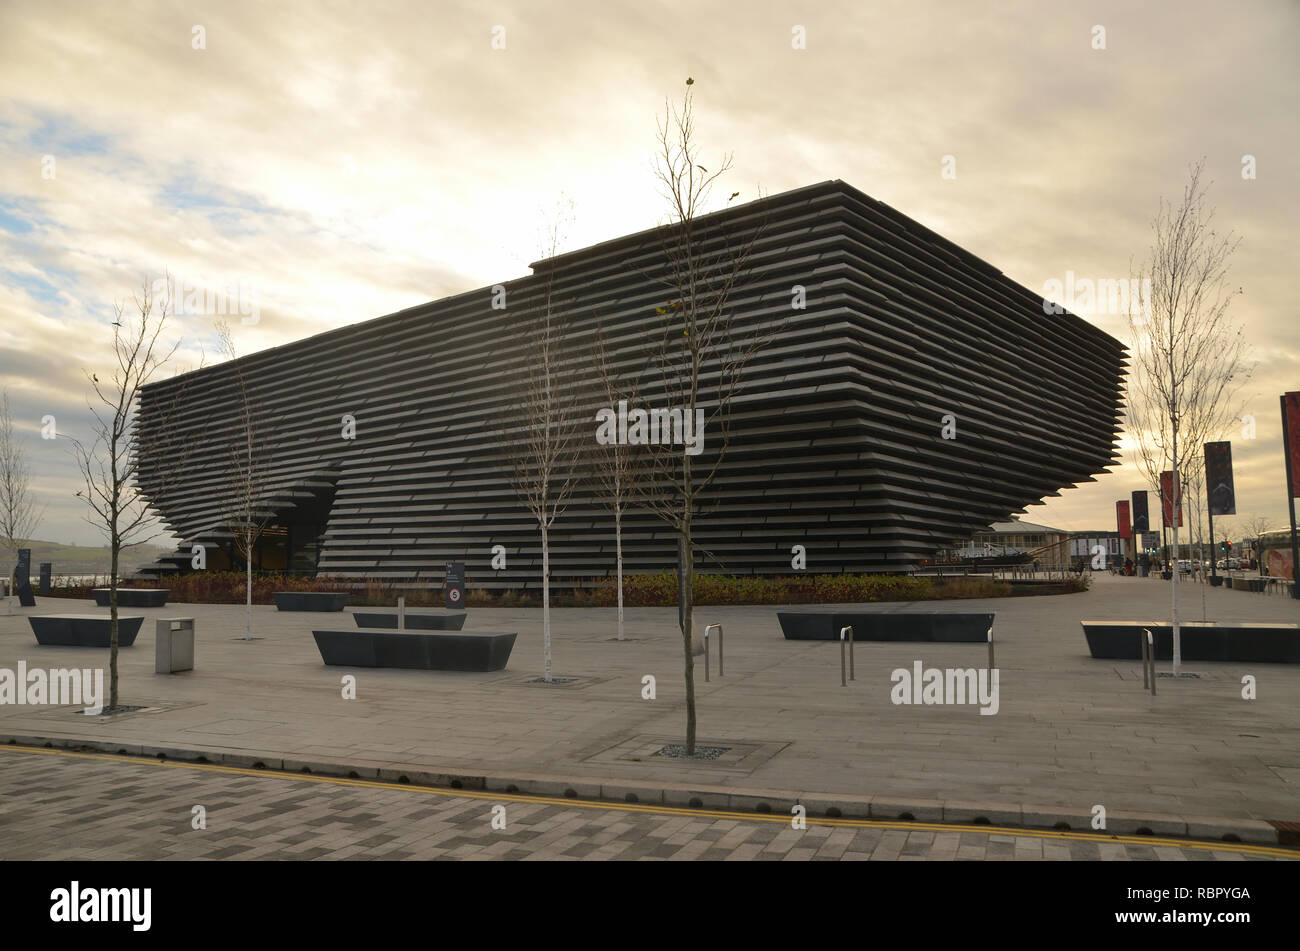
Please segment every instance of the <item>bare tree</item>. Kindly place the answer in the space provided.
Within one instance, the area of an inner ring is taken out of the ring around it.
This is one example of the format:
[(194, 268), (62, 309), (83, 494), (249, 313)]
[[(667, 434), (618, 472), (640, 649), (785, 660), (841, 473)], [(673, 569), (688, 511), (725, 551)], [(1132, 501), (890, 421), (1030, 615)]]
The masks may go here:
[[(520, 336), (521, 352), (514, 369), (515, 395), (504, 410), (500, 423), (501, 447), (516, 493), (540, 527), (542, 556), (544, 682), (552, 682), (550, 606), (550, 530), (567, 507), (576, 481), (576, 470), (583, 447), (579, 439), (581, 384), (575, 365), (564, 366), (566, 355), (573, 351), (570, 322), (554, 300), (554, 263), (548, 263), (539, 299), (525, 306)], [(560, 223), (552, 222), (547, 259), (554, 259), (560, 240)]]
[(1272, 519), (1266, 516), (1253, 514), (1242, 519), (1241, 526), (1241, 530), (1245, 533), (1244, 537), (1257, 538), (1271, 528), (1272, 523)]
[(1243, 542), (1246, 538), (1252, 540), (1252, 560), (1258, 564), (1259, 558), (1258, 538), (1272, 527), (1272, 519), (1266, 516), (1254, 514), (1243, 518), (1240, 524)]
[(104, 712), (112, 712), (119, 707), (118, 655), (119, 645), (118, 589), (121, 550), (148, 541), (158, 530), (136, 479), (140, 455), (135, 444), (137, 407), (141, 389), (174, 354), (179, 344), (167, 348), (158, 341), (173, 303), (170, 278), (158, 292), (145, 282), (133, 299), (134, 307), (129, 316), (124, 302), (114, 303), (113, 354), (116, 364), (108, 380), (101, 380), (95, 372), (85, 371), (97, 402), (88, 401), (93, 417), (92, 438), (88, 445), (73, 438), (73, 449), (85, 487), (76, 494), (92, 509), (88, 521), (104, 532), (110, 547), (110, 701)]
[[(1159, 493), (1161, 471), (1175, 472), (1175, 513), (1191, 480), (1190, 464), (1203, 443), (1218, 438), (1239, 414), (1236, 396), (1250, 374), (1242, 328), (1229, 322), (1228, 311), (1232, 297), (1241, 291), (1227, 287), (1228, 261), (1240, 242), (1231, 233), (1221, 237), (1213, 228), (1213, 210), (1206, 208), (1202, 161), (1193, 167), (1178, 207), (1163, 200), (1152, 224), (1153, 243), (1138, 275), (1149, 289), (1145, 308), (1132, 308), (1128, 317), (1133, 336), (1133, 370), (1128, 387), (1129, 426), (1137, 445), (1137, 460), (1149, 483)], [(1172, 621), (1174, 673), (1181, 669), (1178, 551), (1179, 529), (1176, 515), (1173, 521)]]
[[(617, 641), (625, 640), (624, 615), (622, 520), (632, 495), (634, 472), (629, 446), (616, 442), (598, 445), (593, 457), (596, 475), (595, 488), (598, 495), (605, 501), (614, 517), (616, 556), (617, 616)], [(614, 362), (615, 358), (608, 348), (603, 328), (598, 325), (593, 338), (591, 363), (598, 397), (609, 406), (613, 406), (630, 395), (630, 388), (621, 379)]]
[[(45, 505), (38, 506), (30, 491), (31, 476), (25, 452), (15, 432), (7, 391), (0, 390), (0, 539), (4, 544), (7, 555), (5, 565), (11, 565), (16, 558), (22, 542), (31, 540), (45, 510)], [(12, 567), (7, 575), (8, 611), (12, 614), (14, 595), (15, 576)]]
[[(746, 363), (770, 335), (757, 329), (741, 337), (735, 324), (731, 297), (748, 276), (749, 262), (763, 228), (756, 224), (737, 242), (717, 224), (702, 227), (696, 222), (705, 210), (714, 184), (733, 166), (728, 154), (710, 172), (699, 163), (691, 80), (687, 79), (687, 89), (680, 106), (665, 105), (656, 145), (656, 175), (669, 208), (669, 222), (664, 231), (663, 267), (657, 277), (668, 288), (668, 299), (655, 312), (662, 317), (660, 339), (650, 342), (649, 369), (644, 398), (667, 400), (669, 407), (661, 418), (665, 427), (679, 417), (683, 438), (649, 443), (650, 475), (636, 482), (638, 501), (673, 528), (678, 537), (681, 566), (681, 609), (686, 697), (686, 756), (695, 756), (697, 719), (694, 680), (695, 521), (712, 508), (708, 495), (730, 443), (733, 399), (739, 389)], [(696, 445), (690, 446), (685, 431), (692, 430)]]
[[(272, 435), (267, 415), (251, 395), (243, 370), (235, 365), (239, 418), (230, 446), (225, 512), (228, 527), (233, 535), (234, 547), (245, 563), (246, 589), (246, 640), (252, 640), (252, 566), (262, 536), (275, 513), (269, 497)], [(220, 320), (216, 326), (221, 351), (233, 362), (238, 358), (229, 324)]]

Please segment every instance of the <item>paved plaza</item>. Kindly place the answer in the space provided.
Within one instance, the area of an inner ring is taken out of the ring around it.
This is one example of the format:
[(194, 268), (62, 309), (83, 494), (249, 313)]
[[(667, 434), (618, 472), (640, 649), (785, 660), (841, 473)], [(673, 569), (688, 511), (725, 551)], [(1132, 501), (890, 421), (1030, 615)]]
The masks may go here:
[[(505, 791), (717, 808), (787, 810), (789, 801), (804, 803), (811, 814), (958, 822), (984, 818), (996, 824), (1088, 829), (1095, 805), (1105, 806), (1110, 833), (1139, 830), (1217, 840), (1228, 831), (1248, 842), (1277, 842), (1273, 821), (1300, 821), (1300, 668), (1284, 665), (1186, 664), (1195, 679), (1160, 679), (1157, 697), (1143, 691), (1139, 663), (1092, 660), (1079, 625), (1080, 618), (1155, 619), (1167, 616), (1169, 585), (1161, 580), (1097, 576), (1092, 591), (1077, 595), (868, 606), (883, 610), (994, 611), (1001, 696), (997, 715), (981, 716), (977, 706), (894, 705), (890, 698), (894, 668), (986, 666), (985, 645), (860, 643), (856, 650), (856, 681), (841, 688), (837, 643), (783, 640), (773, 607), (701, 607), (698, 621), (725, 624), (725, 674), (706, 684), (697, 664), (700, 743), (729, 749), (716, 761), (686, 762), (653, 756), (662, 744), (681, 739), (684, 722), (681, 646), (675, 608), (629, 609), (626, 643), (614, 642), (613, 609), (555, 609), (552, 622), (555, 674), (573, 681), (550, 687), (530, 683), (542, 670), (541, 615), (537, 609), (471, 609), (466, 629), (520, 632), (508, 671), (483, 674), (324, 667), (310, 633), (313, 627), (352, 627), (347, 616), (253, 610), (258, 640), (240, 641), (244, 607), (207, 605), (124, 611), (147, 617), (135, 646), (121, 651), (122, 701), (147, 709), (114, 717), (87, 717), (70, 708), (0, 707), (0, 740), (78, 742), (144, 753), (194, 751), (213, 761), (318, 772), (332, 763), (359, 776)], [(0, 668), (107, 666), (106, 651), (37, 647), (23, 613), (93, 612), (91, 603), (41, 598), (37, 608), (0, 617)], [(1186, 585), (1183, 617), (1217, 619), (1296, 621), (1300, 611), (1291, 599)], [(197, 618), (197, 670), (177, 675), (154, 674), (154, 617)], [(1241, 678), (1256, 676), (1258, 699), (1243, 700)], [(357, 699), (343, 699), (340, 679), (355, 674)], [(656, 677), (656, 699), (642, 699), (644, 676)], [(0, 762), (6, 778), (16, 766), (8, 756)]]
[[(997, 829), (889, 826), (868, 820), (812, 821), (797, 830), (787, 818), (595, 803), (521, 801), (518, 797), (468, 796), (413, 787), (299, 776), (284, 778), (248, 769), (134, 761), (118, 757), (0, 747), (0, 859), (125, 860), (257, 859), (264, 860), (709, 860), (732, 861), (865, 860), (1226, 861), (1296, 859), (1300, 852), (1259, 846), (1125, 839), (1086, 833), (1030, 834)], [(108, 790), (116, 809), (102, 808)], [(195, 806), (202, 806), (202, 823), (195, 823)]]

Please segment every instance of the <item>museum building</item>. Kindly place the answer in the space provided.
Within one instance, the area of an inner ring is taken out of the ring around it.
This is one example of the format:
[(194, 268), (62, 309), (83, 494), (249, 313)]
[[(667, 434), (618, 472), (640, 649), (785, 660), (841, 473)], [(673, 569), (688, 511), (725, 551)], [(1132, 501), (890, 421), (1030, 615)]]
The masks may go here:
[[(1074, 314), (1045, 313), (1043, 297), (906, 216), (837, 179), (775, 195), (695, 219), (695, 235), (710, 249), (750, 248), (729, 303), (734, 335), (761, 334), (766, 342), (743, 364), (721, 465), (696, 528), (699, 571), (788, 576), (795, 546), (804, 546), (807, 572), (900, 572), (1068, 487), (1092, 480), (1117, 461), (1126, 355), (1121, 343)], [(268, 570), (439, 585), (447, 562), (464, 561), (471, 587), (536, 587), (542, 572), (538, 524), (519, 499), (502, 456), (502, 420), (519, 397), (521, 368), (529, 358), (527, 325), (547, 299), (563, 313), (567, 333), (557, 367), (570, 378), (591, 378), (591, 342), (600, 332), (613, 373), (645, 396), (646, 357), (674, 317), (672, 289), (664, 281), (672, 232), (656, 228), (536, 262), (530, 274), (152, 383), (143, 391), (138, 418), (139, 485), (181, 546), (145, 573), (188, 571), (194, 546), (205, 546), (208, 569), (243, 566), (232, 541), (234, 462), (255, 417), (262, 463), (255, 506), (267, 523), (253, 566)], [(614, 518), (589, 468), (615, 420), (608, 400), (593, 391), (584, 407), (592, 453), (582, 455), (570, 503), (550, 533), (552, 578), (582, 584), (614, 575)], [(677, 537), (653, 512), (633, 507), (622, 520), (625, 572), (666, 572), (676, 566)], [(707, 430), (691, 452), (707, 467), (723, 441)], [(700, 406), (716, 407), (716, 368), (704, 367)]]

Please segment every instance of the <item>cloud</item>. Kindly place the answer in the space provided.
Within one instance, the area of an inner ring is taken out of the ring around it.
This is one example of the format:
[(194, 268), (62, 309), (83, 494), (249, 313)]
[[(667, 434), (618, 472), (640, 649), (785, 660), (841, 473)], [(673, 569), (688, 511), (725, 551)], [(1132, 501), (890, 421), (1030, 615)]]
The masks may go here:
[[(540, 253), (546, 214), (565, 193), (577, 208), (568, 249), (653, 226), (665, 215), (650, 172), (656, 115), (693, 75), (706, 155), (735, 154), (729, 186), (745, 199), (839, 177), (953, 240), (1034, 290), (1066, 273), (1123, 279), (1145, 250), (1158, 199), (1180, 195), (1189, 164), (1206, 155), (1220, 222), (1245, 236), (1232, 276), (1247, 292), (1232, 305), (1262, 359), (1249, 396), (1260, 420), (1257, 441), (1236, 449), (1241, 504), (1283, 519), (1276, 394), (1296, 387), (1299, 346), (1290, 294), (1300, 132), (1295, 123), (1300, 10), (1284, 3), (1135, 5), (1117, 0), (1068, 9), (1029, 1), (990, 3), (958, 16), (950, 4), (673, 2), (641, 5), (499, 3), (264, 4), (248, 2), (6, 5), (0, 17), (0, 335), (0, 371), (26, 427), (49, 407), (84, 425), (83, 370), (106, 365), (113, 302), (163, 274), (252, 287), (261, 315), (257, 325), (234, 325), (241, 354), (524, 274)], [(1069, 528), (1106, 527), (1117, 499), (1142, 486), (1128, 460), (1122, 469), (1033, 509), (1029, 518)], [(181, 315), (174, 324), (189, 366), (211, 351), (211, 315)], [(50, 536), (86, 538), (75, 499), (48, 494)], [(1113, 335), (1123, 332), (1114, 315), (1084, 314)], [(1241, 179), (1242, 155), (1257, 157), (1258, 179)], [(806, 28), (807, 50), (791, 49), (794, 25)], [(1093, 26), (1106, 26), (1106, 50), (1091, 48)], [(940, 178), (943, 156), (956, 158), (956, 180)], [(495, 25), (505, 26), (506, 49), (490, 47)], [(205, 49), (192, 47), (195, 25), (204, 27)], [(54, 157), (55, 178), (42, 177), (44, 157)]]

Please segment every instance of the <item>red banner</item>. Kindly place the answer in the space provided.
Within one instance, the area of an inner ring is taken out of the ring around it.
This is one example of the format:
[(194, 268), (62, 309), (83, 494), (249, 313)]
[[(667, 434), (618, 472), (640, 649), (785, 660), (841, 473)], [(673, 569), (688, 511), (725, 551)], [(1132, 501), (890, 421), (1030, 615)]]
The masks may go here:
[(1127, 539), (1132, 537), (1130, 514), (1130, 504), (1128, 500), (1121, 500), (1116, 502), (1117, 522), (1118, 533), (1121, 538)]
[(1289, 446), (1291, 482), (1289, 498), (1300, 497), (1300, 392), (1288, 392), (1283, 395), (1283, 424)]
[[(1160, 478), (1161, 492), (1160, 490), (1164, 523), (1167, 527), (1172, 527), (1174, 522), (1173, 505), (1175, 492), (1173, 472), (1169, 470), (1161, 473)], [(1177, 513), (1177, 527), (1183, 527), (1181, 498)]]

